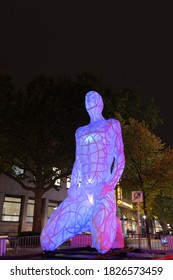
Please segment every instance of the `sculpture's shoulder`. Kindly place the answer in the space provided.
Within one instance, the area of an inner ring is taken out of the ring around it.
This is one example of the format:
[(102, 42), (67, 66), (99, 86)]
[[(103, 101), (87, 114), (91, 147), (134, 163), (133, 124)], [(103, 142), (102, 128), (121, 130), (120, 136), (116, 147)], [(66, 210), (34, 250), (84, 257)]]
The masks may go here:
[(109, 119), (106, 121), (107, 123), (110, 127), (111, 128), (116, 132), (122, 131), (121, 130), (121, 125), (119, 121), (115, 119), (111, 119), (113, 118)]
[(79, 137), (84, 133), (85, 133), (88, 127), (88, 125), (80, 127), (76, 130), (75, 134), (77, 136), (75, 137)]

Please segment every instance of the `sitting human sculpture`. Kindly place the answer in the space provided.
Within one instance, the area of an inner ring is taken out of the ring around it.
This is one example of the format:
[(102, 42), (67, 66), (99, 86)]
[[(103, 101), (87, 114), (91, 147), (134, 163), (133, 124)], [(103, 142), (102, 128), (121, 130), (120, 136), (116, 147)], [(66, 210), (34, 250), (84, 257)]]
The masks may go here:
[(52, 214), (46, 224), (41, 234), (41, 245), (43, 250), (48, 251), (53, 251), (61, 244), (67, 240), (80, 233), (88, 231), (92, 234), (92, 247), (96, 248), (101, 253), (107, 252), (111, 247), (115, 239), (116, 231), (116, 206), (114, 194), (114, 189), (120, 178), (123, 172), (125, 163), (123, 143), (120, 122), (114, 119), (107, 120), (102, 116), (103, 104), (102, 97), (96, 91), (91, 91), (86, 94), (85, 101), (86, 109), (90, 117), (90, 124), (78, 128), (75, 135), (76, 141), (76, 156), (71, 176), (70, 186), (67, 197)]

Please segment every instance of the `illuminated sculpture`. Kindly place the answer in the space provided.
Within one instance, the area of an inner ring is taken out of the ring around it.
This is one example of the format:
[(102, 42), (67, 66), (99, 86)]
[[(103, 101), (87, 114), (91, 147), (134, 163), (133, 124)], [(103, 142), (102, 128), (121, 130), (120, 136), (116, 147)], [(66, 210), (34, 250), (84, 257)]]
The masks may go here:
[(102, 115), (103, 103), (102, 97), (96, 91), (91, 91), (86, 94), (85, 103), (86, 109), (90, 117), (90, 122), (88, 125), (81, 127), (77, 130), (75, 135), (76, 139), (76, 157), (71, 176), (70, 188), (68, 190), (68, 196), (51, 215), (41, 234), (41, 245), (43, 250), (49, 251), (53, 251), (62, 243), (76, 235), (83, 232), (90, 231), (92, 235), (92, 247), (96, 248), (100, 253), (104, 253), (110, 249), (115, 239), (116, 231), (116, 207), (114, 193), (114, 189), (122, 174), (125, 162), (122, 137), (120, 123), (113, 119), (105, 120)]

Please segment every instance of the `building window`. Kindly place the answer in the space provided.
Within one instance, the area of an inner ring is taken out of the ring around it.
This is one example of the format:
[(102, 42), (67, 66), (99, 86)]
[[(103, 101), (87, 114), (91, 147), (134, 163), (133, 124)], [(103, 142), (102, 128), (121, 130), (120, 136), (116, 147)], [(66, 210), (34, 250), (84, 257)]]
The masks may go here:
[(61, 202), (60, 201), (58, 202), (53, 201), (49, 201), (48, 206), (48, 219), (52, 213), (58, 206)]
[(16, 177), (17, 176), (25, 174), (24, 173), (24, 169), (20, 168), (17, 166), (13, 166), (12, 169)]
[(34, 209), (35, 202), (34, 199), (28, 199), (27, 209), (26, 220), (27, 223), (33, 223)]
[[(61, 170), (57, 169), (59, 168), (53, 167), (53, 171), (55, 172), (56, 176), (53, 176), (52, 179), (53, 179), (57, 176), (61, 175)], [(59, 186), (61, 185), (61, 179), (59, 178), (55, 181), (54, 185)]]
[(70, 188), (71, 175), (70, 175), (67, 177), (66, 186), (67, 189)]
[(19, 222), (20, 216), (21, 202), (21, 198), (17, 197), (15, 197), (5, 196), (4, 202), (3, 205), (2, 217), (2, 221), (15, 222)]

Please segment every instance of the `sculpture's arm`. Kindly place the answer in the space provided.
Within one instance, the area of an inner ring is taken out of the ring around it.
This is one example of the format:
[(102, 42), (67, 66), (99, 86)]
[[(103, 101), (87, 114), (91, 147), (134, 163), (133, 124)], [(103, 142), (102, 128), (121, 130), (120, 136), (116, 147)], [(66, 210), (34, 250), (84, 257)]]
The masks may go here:
[(75, 134), (76, 144), (76, 151), (75, 160), (72, 170), (70, 184), (70, 188), (68, 190), (68, 195), (71, 196), (76, 196), (76, 192), (77, 192), (80, 185), (81, 177), (81, 166), (79, 156), (79, 145), (78, 134), (77, 130)]
[(121, 126), (118, 120), (113, 120), (110, 133), (111, 133), (110, 136), (112, 137), (113, 141), (113, 154), (114, 162), (113, 166), (112, 171), (107, 182), (105, 182), (104, 191), (105, 192), (113, 190), (117, 184), (120, 179), (123, 172), (125, 166), (125, 162), (124, 147), (122, 136)]
[(80, 161), (78, 157), (78, 155), (76, 155), (76, 157), (73, 167), (71, 177), (70, 183), (70, 187), (74, 186), (78, 186), (81, 179), (80, 172)]

